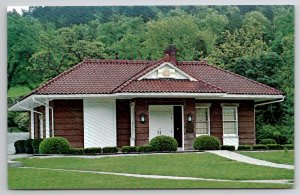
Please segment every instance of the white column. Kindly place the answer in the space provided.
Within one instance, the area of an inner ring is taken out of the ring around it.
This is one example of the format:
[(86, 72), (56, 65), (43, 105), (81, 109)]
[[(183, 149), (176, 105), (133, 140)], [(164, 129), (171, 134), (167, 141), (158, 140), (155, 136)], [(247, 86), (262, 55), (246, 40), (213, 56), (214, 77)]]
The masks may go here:
[(34, 113), (35, 112), (31, 111), (31, 139), (34, 139), (34, 124), (35, 126), (34, 121)]
[(41, 114), (39, 115), (40, 129), (40, 138), (43, 138), (43, 114)]
[(131, 124), (131, 133), (130, 142), (130, 146), (135, 146), (135, 102), (131, 102), (130, 104)]
[(49, 116), (50, 118), (49, 113), (49, 102), (46, 102), (45, 111), (45, 118), (46, 132), (46, 138), (49, 138), (50, 136), (50, 121)]

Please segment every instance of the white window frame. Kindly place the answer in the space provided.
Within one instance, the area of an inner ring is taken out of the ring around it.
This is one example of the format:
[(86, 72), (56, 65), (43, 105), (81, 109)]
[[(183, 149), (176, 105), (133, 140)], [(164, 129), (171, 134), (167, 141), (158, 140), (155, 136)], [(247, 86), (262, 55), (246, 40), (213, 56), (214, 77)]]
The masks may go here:
[[(238, 105), (222, 105), (222, 120), (223, 132), (223, 136), (226, 137), (237, 137), (238, 135)], [(236, 122), (236, 130), (235, 128), (236, 134), (225, 134), (224, 131), (224, 122)], [(235, 121), (231, 120), (224, 120), (224, 108), (234, 108), (236, 117), (235, 116), (236, 120)]]
[(196, 105), (195, 109), (202, 108), (208, 109), (207, 110), (207, 116), (208, 114), (207, 118), (208, 132), (207, 134), (197, 134), (196, 126), (197, 120), (197, 110), (196, 112), (195, 127), (196, 137), (203, 135), (210, 135), (210, 128), (211, 130), (210, 125), (210, 110), (211, 104), (196, 104)]

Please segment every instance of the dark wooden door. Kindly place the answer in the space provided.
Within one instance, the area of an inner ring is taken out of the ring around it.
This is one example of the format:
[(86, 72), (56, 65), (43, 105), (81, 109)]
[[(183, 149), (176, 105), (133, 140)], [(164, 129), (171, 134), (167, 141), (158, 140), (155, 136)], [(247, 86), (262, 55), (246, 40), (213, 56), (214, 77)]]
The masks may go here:
[(178, 143), (178, 147), (182, 147), (182, 107), (180, 106), (175, 106), (173, 107), (174, 111), (173, 109), (174, 119), (174, 137), (177, 141)]

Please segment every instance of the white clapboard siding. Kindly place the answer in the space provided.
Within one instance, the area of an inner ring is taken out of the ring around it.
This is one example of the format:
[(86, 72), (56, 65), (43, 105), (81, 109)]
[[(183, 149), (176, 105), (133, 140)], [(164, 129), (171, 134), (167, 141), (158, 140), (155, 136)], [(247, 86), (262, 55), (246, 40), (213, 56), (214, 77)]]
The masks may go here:
[(84, 99), (84, 148), (93, 147), (97, 147), (116, 146), (116, 105), (115, 100), (106, 100), (95, 98)]
[(235, 149), (237, 149), (239, 145), (239, 137), (237, 136), (223, 136), (223, 145), (231, 145), (235, 146)]

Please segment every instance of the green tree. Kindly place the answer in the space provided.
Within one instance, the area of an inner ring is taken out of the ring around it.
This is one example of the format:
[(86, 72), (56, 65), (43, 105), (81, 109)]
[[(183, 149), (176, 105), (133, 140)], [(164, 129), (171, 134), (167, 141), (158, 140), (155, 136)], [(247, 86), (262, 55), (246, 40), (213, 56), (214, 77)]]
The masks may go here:
[(146, 39), (143, 45), (144, 53), (148, 59), (157, 59), (161, 58), (164, 50), (168, 45), (173, 44), (178, 48), (177, 57), (180, 60), (192, 60), (195, 55), (195, 44), (199, 34), (199, 30), (192, 17), (188, 16), (176, 16), (174, 17), (169, 17), (156, 21), (151, 21), (147, 23), (147, 28)]
[(43, 28), (41, 24), (35, 19), (30, 17), (24, 17), (20, 16), (17, 12), (9, 12), (8, 15), (8, 88), (17, 85), (23, 85), (32, 87), (34, 84), (30, 78), (30, 73), (25, 69), (30, 65), (29, 60), (32, 54), (38, 50), (40, 43), (38, 39), (38, 35), (43, 32)]

